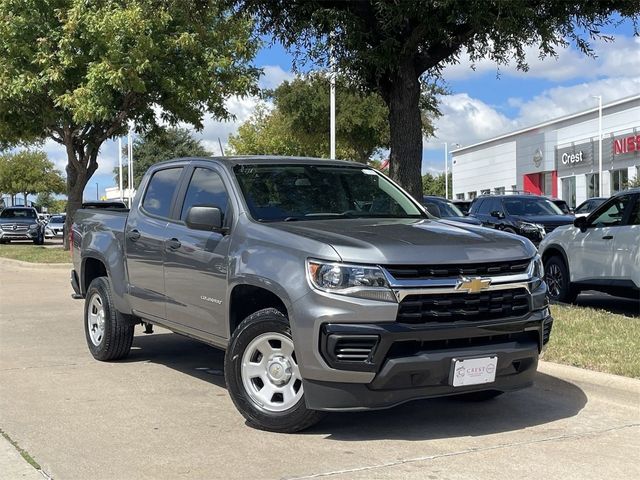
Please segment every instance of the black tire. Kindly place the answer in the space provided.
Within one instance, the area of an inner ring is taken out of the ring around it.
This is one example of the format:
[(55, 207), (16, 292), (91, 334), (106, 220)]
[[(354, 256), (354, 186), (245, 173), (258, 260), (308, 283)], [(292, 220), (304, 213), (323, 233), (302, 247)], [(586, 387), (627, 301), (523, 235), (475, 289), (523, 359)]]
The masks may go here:
[(33, 238), (33, 243), (36, 245), (43, 245), (44, 243), (44, 235), (42, 234), (38, 234), (38, 235), (34, 240)]
[(503, 394), (504, 392), (497, 390), (486, 390), (484, 391), (471, 392), (455, 396), (461, 400), (471, 402), (479, 402), (488, 401), (493, 399)]
[(544, 267), (545, 271), (545, 281), (547, 285), (549, 298), (554, 301), (565, 303), (574, 303), (579, 292), (571, 283), (568, 269), (562, 257), (555, 255), (546, 260)]
[[(92, 281), (87, 291), (85, 300), (84, 315), (85, 336), (89, 350), (94, 358), (101, 361), (108, 361), (122, 359), (128, 355), (132, 344), (134, 333), (134, 324), (129, 321), (115, 309), (112, 299), (110, 280), (106, 277), (98, 277)], [(97, 295), (104, 310), (104, 331), (100, 340), (96, 346), (91, 336), (88, 319), (93, 300)]]
[(284, 433), (292, 433), (306, 429), (317, 423), (325, 415), (321, 412), (308, 409), (305, 404), (304, 393), (296, 404), (287, 410), (276, 412), (263, 410), (251, 397), (244, 385), (241, 372), (243, 356), (247, 348), (254, 339), (262, 334), (271, 333), (282, 334), (291, 340), (291, 332), (287, 317), (274, 308), (267, 308), (254, 313), (241, 322), (233, 333), (226, 353), (224, 366), (226, 385), (232, 400), (239, 411), (251, 426), (263, 430)]

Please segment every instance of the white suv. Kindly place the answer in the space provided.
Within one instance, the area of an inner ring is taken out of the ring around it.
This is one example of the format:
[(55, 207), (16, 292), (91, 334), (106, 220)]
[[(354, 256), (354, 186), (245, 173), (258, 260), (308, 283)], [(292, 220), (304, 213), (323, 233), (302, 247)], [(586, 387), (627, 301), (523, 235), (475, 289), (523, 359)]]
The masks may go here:
[(549, 296), (554, 300), (565, 302), (573, 302), (581, 290), (597, 290), (614, 295), (640, 299), (640, 189), (636, 188), (615, 194), (586, 217), (577, 217), (573, 225), (559, 227), (543, 239), (539, 246), (539, 251), (544, 263), (546, 281), (549, 289)]

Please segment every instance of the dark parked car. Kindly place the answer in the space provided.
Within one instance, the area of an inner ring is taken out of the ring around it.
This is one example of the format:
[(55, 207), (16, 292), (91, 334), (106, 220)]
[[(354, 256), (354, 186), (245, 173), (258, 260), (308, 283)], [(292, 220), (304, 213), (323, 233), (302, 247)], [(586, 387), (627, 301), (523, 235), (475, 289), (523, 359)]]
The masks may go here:
[(574, 213), (576, 217), (586, 216), (589, 214), (605, 202), (608, 198), (600, 197), (594, 197), (596, 198), (591, 198), (582, 203), (576, 208)]
[(566, 215), (550, 200), (544, 197), (532, 195), (493, 195), (478, 197), (471, 206), (470, 215), (480, 220), (484, 226), (523, 236), (537, 244), (549, 233), (559, 226), (573, 224), (574, 216)]
[(453, 200), (452, 202), (465, 216), (469, 215), (469, 211), (472, 203), (472, 200)]
[(423, 196), (423, 203), (428, 212), (437, 217), (446, 220), (450, 220), (475, 225), (481, 225), (482, 223), (476, 218), (465, 216), (463, 212), (455, 205), (450, 201), (444, 198), (436, 196)]
[(44, 243), (45, 228), (43, 223), (39, 220), (37, 211), (31, 207), (11, 207), (3, 209), (0, 213), (0, 243), (7, 243), (13, 240), (30, 240), (39, 245)]
[(573, 214), (572, 210), (565, 200), (560, 199), (556, 198), (547, 198), (556, 205), (564, 214), (568, 215)]

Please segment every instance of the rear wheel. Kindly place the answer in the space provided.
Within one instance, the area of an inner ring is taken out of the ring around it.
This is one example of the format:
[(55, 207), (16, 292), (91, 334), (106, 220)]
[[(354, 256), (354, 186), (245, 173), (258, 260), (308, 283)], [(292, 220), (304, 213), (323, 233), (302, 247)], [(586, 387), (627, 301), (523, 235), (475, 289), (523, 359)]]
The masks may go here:
[(246, 318), (233, 333), (225, 358), (225, 377), (228, 389), (235, 406), (251, 425), (257, 428), (270, 431), (290, 433), (306, 429), (319, 421), (324, 414), (306, 408), (303, 386), (289, 324), (285, 315), (272, 307), (258, 311)]
[(84, 317), (85, 332), (88, 348), (95, 359), (103, 361), (118, 360), (126, 357), (129, 353), (134, 334), (134, 325), (116, 310), (112, 301), (110, 282), (107, 277), (98, 277), (91, 282), (86, 295)]
[(548, 259), (545, 263), (545, 281), (547, 285), (549, 297), (554, 301), (566, 303), (574, 303), (579, 292), (571, 283), (568, 269), (563, 259), (556, 255)]

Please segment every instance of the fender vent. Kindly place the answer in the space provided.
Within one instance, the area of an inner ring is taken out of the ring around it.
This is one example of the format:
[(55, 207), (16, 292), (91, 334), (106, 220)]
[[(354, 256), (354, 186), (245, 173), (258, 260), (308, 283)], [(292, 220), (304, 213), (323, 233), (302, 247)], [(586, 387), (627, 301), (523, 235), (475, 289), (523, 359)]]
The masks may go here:
[(377, 336), (349, 336), (337, 339), (335, 346), (333, 350), (336, 358), (341, 361), (356, 361), (363, 362), (368, 360), (377, 343)]

